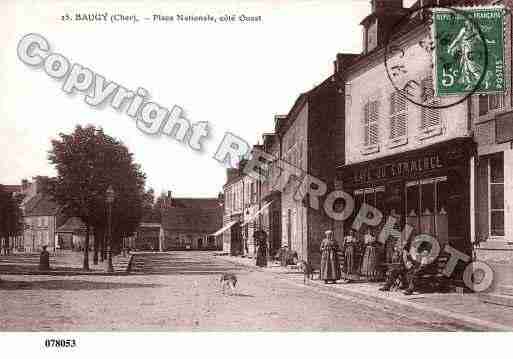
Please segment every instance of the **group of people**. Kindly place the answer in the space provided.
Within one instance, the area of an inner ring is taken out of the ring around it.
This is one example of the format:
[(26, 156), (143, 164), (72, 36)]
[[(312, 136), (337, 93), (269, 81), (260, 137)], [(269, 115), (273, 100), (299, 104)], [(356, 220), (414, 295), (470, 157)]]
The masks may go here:
[(344, 277), (345, 284), (363, 277), (369, 281), (377, 281), (385, 279), (385, 285), (379, 289), (387, 292), (398, 282), (400, 289), (405, 289), (404, 293), (408, 295), (414, 292), (417, 280), (424, 267), (424, 263), (415, 261), (410, 254), (410, 244), (409, 240), (401, 249), (400, 242), (396, 243), (390, 238), (385, 245), (378, 242), (372, 230), (368, 228), (362, 237), (357, 235), (356, 231), (351, 229), (343, 240), (341, 248), (335, 239), (331, 230), (325, 232), (325, 236), (320, 245), (321, 256), (320, 279), (327, 283), (334, 283)]
[[(363, 276), (370, 281), (376, 281), (382, 279), (383, 274), (381, 265), (383, 260), (384, 251), (383, 247), (376, 239), (371, 229), (368, 229), (363, 237), (359, 239), (356, 235), (356, 231), (352, 230), (344, 237), (343, 243), (341, 249), (338, 243), (333, 237), (333, 232), (330, 230), (325, 232), (326, 236), (321, 243), (320, 247), (321, 255), (321, 279), (328, 283), (333, 283), (344, 276), (346, 284)], [(339, 258), (343, 260), (341, 264)]]
[[(379, 242), (371, 228), (367, 228), (362, 236), (352, 229), (344, 236), (341, 247), (335, 239), (332, 230), (325, 231), (325, 238), (321, 241), (320, 248), (321, 256), (320, 279), (327, 283), (334, 283), (343, 278), (346, 284), (363, 278), (369, 281), (380, 281), (385, 279), (385, 283), (379, 290), (387, 291), (397, 284), (400, 289), (405, 289), (405, 294), (412, 294), (415, 289), (417, 280), (422, 272), (425, 263), (415, 261), (410, 254), (410, 240), (402, 248), (400, 241), (396, 242), (391, 237), (384, 245)], [(256, 265), (262, 267), (267, 266), (267, 237), (265, 231), (258, 231), (255, 236), (257, 246), (256, 257)], [(276, 258), (284, 266), (297, 263), (298, 259), (298, 253), (284, 246), (276, 253)]]

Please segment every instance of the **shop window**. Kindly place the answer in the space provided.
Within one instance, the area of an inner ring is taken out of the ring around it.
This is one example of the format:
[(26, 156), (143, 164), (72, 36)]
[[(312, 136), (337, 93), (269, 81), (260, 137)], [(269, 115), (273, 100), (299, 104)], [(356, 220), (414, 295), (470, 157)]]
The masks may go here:
[[(354, 191), (354, 202), (355, 200), (354, 216), (350, 224), (354, 221), (354, 217), (358, 214), (363, 203), (367, 204), (376, 208), (384, 215), (385, 213), (385, 190), (384, 186), (379, 186), (371, 188), (359, 189)], [(380, 232), (381, 228), (379, 226), (375, 228), (377, 234)], [(382, 220), (382, 224), (384, 223)]]
[(399, 91), (396, 91), (391, 94), (390, 99), (390, 135), (389, 137), (391, 140), (405, 137), (407, 134), (407, 101), (403, 93)]
[(373, 146), (378, 144), (378, 130), (379, 108), (379, 101), (368, 101), (364, 106), (363, 114), (364, 136), (364, 147)]
[(421, 122), (420, 126), (422, 131), (431, 131), (441, 125), (441, 112), (439, 108), (436, 107), (441, 105), (439, 101), (435, 96), (434, 92), (433, 79), (431, 75), (421, 80), (421, 101), (425, 106), (422, 107), (421, 114)]
[(448, 214), (447, 203), (449, 194), (446, 177), (433, 178), (416, 181), (411, 181), (406, 183), (406, 223), (413, 228), (413, 235), (421, 234), (429, 234), (438, 239), (441, 244), (447, 243), (448, 239)]
[(495, 111), (500, 110), (504, 108), (504, 94), (493, 94), (489, 95), (478, 95), (479, 103), (479, 116), (487, 115), (489, 113)]

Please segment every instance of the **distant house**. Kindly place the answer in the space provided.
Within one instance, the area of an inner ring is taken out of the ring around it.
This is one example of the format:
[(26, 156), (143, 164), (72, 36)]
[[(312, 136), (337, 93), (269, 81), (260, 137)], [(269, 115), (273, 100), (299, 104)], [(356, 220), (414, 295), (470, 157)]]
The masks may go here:
[[(82, 249), (85, 241), (85, 237), (86, 227), (82, 220), (77, 217), (69, 217), (65, 222), (65, 223), (57, 228), (57, 248), (67, 250), (73, 249), (74, 250), (78, 250)], [(90, 243), (94, 243), (93, 230), (90, 233)]]
[(222, 240), (216, 241), (216, 239), (212, 234), (222, 226), (222, 205), (219, 198), (172, 198), (169, 191), (162, 215), (162, 225), (164, 232), (164, 238), (162, 250), (204, 249), (222, 249)]
[(64, 217), (62, 216), (61, 209), (48, 195), (42, 193), (38, 193), (24, 204), (24, 228), (23, 243), (24, 251), (39, 251), (43, 245), (48, 246), (48, 250), (56, 250), (56, 237), (57, 229), (64, 221)]
[(132, 249), (139, 250), (149, 250), (154, 251), (159, 250), (163, 250), (164, 242), (164, 232), (161, 223), (155, 222), (148, 222), (143, 220), (140, 224), (134, 236), (128, 239), (128, 243), (124, 244)]

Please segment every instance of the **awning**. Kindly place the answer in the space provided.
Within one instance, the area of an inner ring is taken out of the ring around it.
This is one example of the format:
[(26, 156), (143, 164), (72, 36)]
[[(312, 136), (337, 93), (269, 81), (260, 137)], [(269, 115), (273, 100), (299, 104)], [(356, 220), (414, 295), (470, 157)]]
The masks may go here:
[(273, 203), (271, 202), (268, 203), (262, 207), (251, 216), (248, 218), (241, 224), (242, 226), (247, 224), (251, 222), (256, 219), (259, 214), (261, 213), (268, 207)]
[(234, 225), (239, 221), (230, 221), (232, 222), (228, 222), (225, 226), (221, 228), (217, 231), (211, 234), (213, 236), (217, 236), (221, 234), (232, 227)]

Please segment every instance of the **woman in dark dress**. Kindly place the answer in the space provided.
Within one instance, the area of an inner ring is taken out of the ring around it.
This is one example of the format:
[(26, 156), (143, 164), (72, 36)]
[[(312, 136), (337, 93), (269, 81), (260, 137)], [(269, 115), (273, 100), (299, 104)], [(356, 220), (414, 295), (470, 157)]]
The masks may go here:
[(341, 278), (341, 273), (338, 255), (339, 248), (337, 242), (333, 239), (333, 231), (329, 230), (325, 232), (326, 236), (322, 241), (320, 247), (321, 254), (321, 258), (320, 279), (325, 281), (325, 284), (329, 282), (334, 283)]
[(255, 232), (254, 237), (258, 246), (257, 248), (256, 261), (256, 265), (260, 267), (266, 267), (267, 265), (267, 237), (265, 231), (261, 230), (259, 230)]
[(349, 283), (354, 280), (358, 279), (359, 273), (358, 269), (359, 259), (358, 257), (360, 253), (359, 245), (356, 238), (356, 234), (355, 230), (351, 229), (348, 235), (344, 237), (344, 242), (342, 250), (344, 261), (344, 266), (343, 264), (344, 271), (345, 283)]

